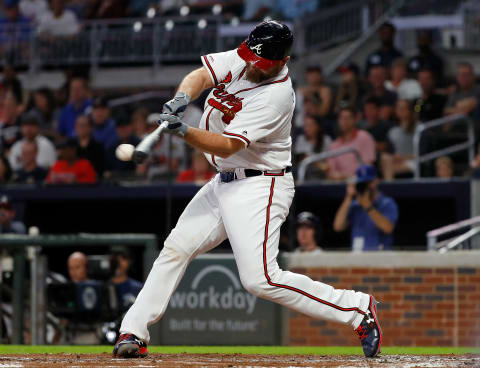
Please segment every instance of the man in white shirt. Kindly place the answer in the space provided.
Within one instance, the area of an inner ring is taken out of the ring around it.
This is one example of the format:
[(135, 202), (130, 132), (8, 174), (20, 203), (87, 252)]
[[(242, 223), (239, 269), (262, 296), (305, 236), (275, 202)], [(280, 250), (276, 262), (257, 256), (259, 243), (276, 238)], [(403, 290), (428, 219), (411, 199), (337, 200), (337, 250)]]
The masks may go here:
[(37, 114), (33, 113), (27, 113), (21, 120), (22, 127), (21, 125), (22, 140), (16, 142), (12, 147), (9, 154), (9, 162), (13, 171), (22, 169), (23, 167), (21, 159), (22, 145), (24, 141), (35, 141), (38, 148), (37, 159), (37, 165), (45, 169), (49, 169), (56, 161), (56, 151), (52, 142), (48, 139), (40, 134), (40, 120)]
[(417, 80), (407, 78), (407, 64), (406, 60), (400, 58), (395, 60), (392, 64), (391, 71), (391, 80), (385, 81), (385, 86), (388, 90), (396, 92), (398, 96), (398, 98), (402, 99), (413, 100), (419, 98), (422, 94), (422, 90), (420, 85)]
[(40, 17), (37, 31), (40, 36), (51, 37), (66, 37), (73, 36), (79, 32), (80, 26), (76, 16), (71, 10), (65, 9), (65, 0), (51, 0), (51, 10), (47, 11)]

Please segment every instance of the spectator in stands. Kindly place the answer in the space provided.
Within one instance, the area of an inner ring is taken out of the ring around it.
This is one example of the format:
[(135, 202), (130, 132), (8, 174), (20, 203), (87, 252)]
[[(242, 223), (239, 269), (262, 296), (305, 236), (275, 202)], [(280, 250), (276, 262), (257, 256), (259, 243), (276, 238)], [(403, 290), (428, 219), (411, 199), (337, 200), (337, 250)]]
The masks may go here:
[(369, 75), (370, 68), (374, 66), (381, 66), (389, 68), (394, 60), (398, 58), (403, 56), (402, 52), (394, 47), (394, 39), (396, 31), (395, 27), (391, 23), (387, 22), (380, 27), (378, 31), (378, 35), (382, 44), (380, 48), (372, 53), (367, 57), (366, 65), (365, 69), (366, 75)]
[(88, 184), (96, 182), (96, 174), (94, 169), (88, 160), (84, 159), (78, 158), (78, 144), (77, 140), (73, 138), (69, 138), (68, 140), (59, 144), (58, 147), (61, 151), (60, 158), (51, 168), (47, 177), (47, 183), (52, 184)]
[(2, 195), (0, 198), (0, 234), (12, 233), (15, 234), (26, 234), (26, 228), (23, 222), (19, 221), (14, 221), (15, 215), (15, 211), (7, 195)]
[(192, 156), (192, 163), (190, 168), (186, 170), (181, 171), (177, 177), (177, 183), (194, 183), (198, 185), (202, 185), (209, 181), (213, 177), (215, 176), (215, 172), (212, 170), (211, 166), (206, 159), (203, 153), (199, 151), (195, 151)]
[(480, 94), (480, 87), (476, 86), (474, 70), (472, 64), (465, 62), (458, 63), (457, 72), (457, 78), (456, 78), (458, 86), (457, 90), (449, 96), (444, 112), (445, 115), (460, 114), (465, 114), (467, 115), (473, 113), (476, 109), (478, 105), (478, 97)]
[(127, 8), (130, 0), (91, 0), (87, 3), (86, 16), (89, 19), (114, 19), (121, 18), (126, 16)]
[(35, 142), (37, 146), (37, 162), (38, 166), (48, 170), (56, 161), (56, 152), (53, 143), (48, 139), (40, 134), (40, 117), (34, 112), (28, 112), (21, 119), (21, 132), (23, 138), (15, 143), (12, 147), (9, 154), (9, 162), (13, 170), (18, 170), (22, 168), (22, 162), (21, 158), (22, 152), (22, 144), (26, 141)]
[(318, 244), (321, 238), (321, 224), (319, 218), (310, 212), (305, 211), (298, 214), (297, 219), (297, 227), (296, 231), (297, 241), (299, 246), (294, 250), (294, 253), (306, 253), (313, 254), (322, 252), (322, 248)]
[(77, 34), (80, 29), (80, 25), (75, 14), (70, 10), (65, 8), (65, 0), (50, 0), (50, 9), (41, 16), (39, 18), (39, 24), (37, 28), (37, 31), (40, 37), (49, 39), (61, 37), (71, 37)]
[(377, 153), (378, 154), (385, 152), (391, 151), (391, 144), (388, 138), (388, 134), (393, 125), (391, 121), (380, 120), (380, 109), (381, 107), (379, 99), (375, 97), (370, 97), (365, 100), (363, 110), (364, 120), (359, 122), (358, 127), (370, 133), (374, 140)]
[[(348, 147), (352, 147), (358, 151), (364, 163), (371, 164), (375, 161), (376, 154), (375, 147), (375, 142), (372, 136), (367, 132), (356, 127), (355, 112), (352, 108), (342, 108), (339, 113), (338, 118), (338, 123), (341, 135), (330, 146), (330, 151)], [(327, 177), (332, 180), (344, 180), (355, 174), (358, 164), (356, 156), (350, 153), (331, 158), (328, 162), (328, 166)]]
[(15, 183), (30, 184), (40, 184), (45, 182), (48, 172), (46, 169), (41, 167), (37, 165), (38, 147), (36, 140), (28, 141), (30, 140), (26, 140), (21, 142), (21, 153), (20, 160), (21, 168), (14, 172), (13, 180)]
[(4, 60), (3, 73), (3, 77), (1, 83), (1, 87), (5, 90), (11, 92), (15, 97), (18, 103), (20, 112), (23, 112), (23, 105), (24, 97), (29, 93), (23, 89), (22, 83), (19, 78), (17, 72), (18, 72), (18, 68), (14, 66), (15, 60), (15, 54), (12, 52), (8, 52)]
[(370, 83), (370, 95), (379, 99), (381, 106), (380, 116), (382, 120), (390, 120), (393, 112), (393, 108), (397, 99), (397, 95), (395, 92), (387, 90), (385, 86), (387, 71), (385, 67), (379, 65), (370, 67), (368, 82)]
[[(141, 107), (136, 109), (133, 113), (131, 118), (133, 125), (134, 129), (134, 133), (137, 138), (141, 139), (146, 136), (148, 128), (149, 123), (147, 120), (149, 113), (148, 109), (144, 108), (145, 107)], [(152, 122), (156, 125), (159, 125), (155, 122)]]
[(381, 167), (382, 165), (383, 178), (386, 180), (392, 180), (398, 174), (404, 174), (413, 172), (414, 166), (413, 160), (414, 156), (413, 143), (413, 135), (417, 123), (415, 117), (412, 104), (406, 100), (398, 100), (396, 105), (395, 114), (398, 121), (398, 125), (392, 128), (388, 133), (388, 137), (393, 146), (393, 154), (384, 153), (382, 156)]
[(30, 96), (30, 100), (27, 106), (27, 111), (35, 111), (39, 115), (40, 119), (40, 134), (41, 134), (50, 138), (53, 139), (57, 136), (57, 132), (53, 129), (53, 124), (55, 112), (55, 105), (54, 96), (51, 90), (47, 88), (39, 88)]
[(93, 122), (93, 135), (96, 141), (102, 144), (105, 149), (107, 149), (114, 144), (118, 140), (115, 121), (111, 116), (111, 112), (108, 106), (107, 101), (104, 97), (98, 97), (94, 99), (91, 117)]
[(16, 52), (10, 47), (17, 46), (12, 44), (23, 40), (24, 46), (28, 46), (27, 42), (30, 36), (31, 30), (30, 20), (22, 15), (19, 8), (19, 0), (3, 0), (3, 12), (4, 16), (0, 18), (0, 48), (3, 52), (10, 51), (14, 53)]
[(303, 133), (297, 136), (295, 144), (295, 154), (298, 155), (298, 161), (312, 154), (328, 151), (329, 147), (333, 140), (329, 136), (325, 134), (322, 119), (316, 116), (308, 115), (304, 117)]
[(81, 252), (73, 252), (68, 258), (68, 270), (71, 281), (75, 283), (88, 281), (87, 272), (87, 259), (85, 254)]
[(85, 115), (81, 115), (77, 117), (75, 125), (75, 131), (79, 148), (78, 149), (78, 157), (86, 159), (91, 163), (97, 173), (98, 177), (102, 177), (104, 169), (105, 153), (103, 146), (94, 139), (93, 134), (93, 125), (91, 119)]
[(242, 18), (246, 21), (259, 21), (264, 19), (272, 10), (274, 6), (275, 2), (272, 0), (244, 0), (244, 6)]
[(428, 69), (432, 70), (434, 74), (437, 81), (442, 81), (444, 76), (444, 65), (443, 60), (431, 49), (432, 41), (431, 32), (425, 31), (418, 32), (417, 43), (419, 53), (409, 59), (408, 63), (408, 67), (409, 71), (415, 75), (422, 69)]
[(446, 156), (438, 157), (435, 161), (436, 177), (438, 178), (449, 179), (453, 178), (454, 174), (454, 165), (453, 161), (450, 157)]
[(27, 18), (35, 22), (36, 23), (41, 16), (48, 10), (48, 2), (45, 0), (20, 0), (19, 4), (19, 8), (22, 15)]
[(5, 184), (9, 182), (12, 176), (12, 171), (9, 163), (8, 160), (3, 153), (0, 153), (0, 184)]
[(391, 250), (393, 243), (393, 234), (398, 218), (398, 208), (393, 198), (386, 196), (379, 191), (377, 187), (378, 181), (375, 168), (370, 165), (360, 165), (356, 172), (356, 179), (355, 184), (351, 183), (347, 184), (346, 193), (344, 200), (336, 213), (333, 226), (335, 231), (340, 232), (345, 230), (351, 225), (351, 246), (353, 251), (362, 251)]
[(125, 176), (134, 175), (136, 171), (136, 165), (131, 161), (122, 161), (118, 160), (115, 154), (116, 148), (121, 144), (130, 144), (135, 146), (141, 141), (134, 135), (134, 127), (131, 120), (125, 118), (117, 120), (116, 127), (115, 140), (106, 150), (106, 170), (116, 176)]
[(385, 86), (388, 90), (392, 91), (397, 93), (398, 97), (402, 99), (412, 100), (417, 98), (421, 96), (421, 88), (417, 80), (407, 78), (407, 63), (405, 59), (400, 58), (393, 61), (390, 74), (391, 80), (386, 81)]
[(332, 99), (332, 95), (331, 88), (324, 83), (324, 79), (322, 69), (319, 65), (307, 67), (305, 76), (306, 82), (306, 86), (300, 88), (299, 90), (304, 106), (310, 102), (311, 109), (307, 109), (304, 107), (305, 113), (321, 117), (325, 117), (331, 111)]
[(20, 124), (20, 117), (19, 104), (17, 99), (14, 94), (9, 91), (5, 96), (2, 106), (3, 107), (2, 112), (0, 130), (0, 138), (1, 148), (3, 152), (9, 150), (13, 144), (17, 141), (21, 139)]
[(422, 90), (422, 95), (416, 99), (414, 107), (416, 113), (419, 121), (424, 122), (437, 119), (443, 116), (443, 111), (447, 100), (446, 96), (435, 92), (436, 83), (435, 82), (435, 73), (430, 69), (420, 69), (417, 74), (417, 77)]
[(361, 110), (363, 100), (367, 90), (367, 86), (361, 77), (359, 67), (354, 63), (348, 63), (341, 66), (336, 70), (341, 74), (341, 82), (336, 94), (334, 108), (334, 112), (338, 113), (342, 107), (351, 106), (357, 110)]
[(76, 133), (74, 128), (76, 119), (79, 115), (86, 114), (90, 109), (92, 103), (88, 95), (89, 93), (87, 80), (83, 77), (77, 76), (70, 80), (70, 92), (69, 103), (61, 110), (58, 123), (58, 132), (65, 137), (71, 137)]
[(115, 287), (116, 293), (120, 308), (122, 312), (126, 311), (134, 302), (138, 294), (142, 288), (143, 284), (127, 276), (130, 268), (131, 258), (127, 250), (123, 249), (121, 250), (114, 250), (112, 256), (117, 266), (114, 274), (111, 280), (112, 283)]

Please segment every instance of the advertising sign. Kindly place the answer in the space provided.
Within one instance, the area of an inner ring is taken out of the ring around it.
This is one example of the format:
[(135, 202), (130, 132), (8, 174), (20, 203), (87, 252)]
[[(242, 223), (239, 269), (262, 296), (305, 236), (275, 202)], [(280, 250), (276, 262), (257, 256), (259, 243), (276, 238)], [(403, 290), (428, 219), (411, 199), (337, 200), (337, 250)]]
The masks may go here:
[(273, 303), (259, 298), (249, 293), (242, 287), (234, 258), (230, 255), (204, 255), (192, 261), (176, 291), (172, 296), (167, 311), (161, 320), (161, 343), (171, 345), (271, 345), (280, 344), (280, 307)]

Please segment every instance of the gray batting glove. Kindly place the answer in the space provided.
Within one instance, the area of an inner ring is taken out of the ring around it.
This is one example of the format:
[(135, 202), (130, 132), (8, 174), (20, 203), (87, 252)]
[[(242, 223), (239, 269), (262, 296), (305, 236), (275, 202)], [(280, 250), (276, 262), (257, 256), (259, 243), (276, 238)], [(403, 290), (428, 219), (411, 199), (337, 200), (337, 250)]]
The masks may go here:
[(185, 93), (184, 92), (180, 92), (176, 94), (174, 98), (164, 104), (162, 112), (165, 113), (178, 116), (178, 117), (183, 118), (185, 110), (187, 106), (190, 101), (190, 97)]
[(157, 122), (161, 125), (162, 121), (167, 121), (168, 123), (167, 127), (163, 130), (163, 132), (169, 134), (173, 134), (183, 138), (187, 132), (189, 126), (181, 122), (181, 118), (179, 116), (163, 113), (158, 115), (159, 121)]

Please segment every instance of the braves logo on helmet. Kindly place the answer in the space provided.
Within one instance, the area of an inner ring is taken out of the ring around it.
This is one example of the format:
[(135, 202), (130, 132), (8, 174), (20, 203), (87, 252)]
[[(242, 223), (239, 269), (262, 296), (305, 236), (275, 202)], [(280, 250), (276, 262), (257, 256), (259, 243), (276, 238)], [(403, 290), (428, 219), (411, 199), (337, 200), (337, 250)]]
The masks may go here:
[(261, 52), (261, 48), (263, 44), (258, 44), (252, 47), (251, 48), (252, 52), (254, 49), (258, 55), (259, 54), (260, 56)]

